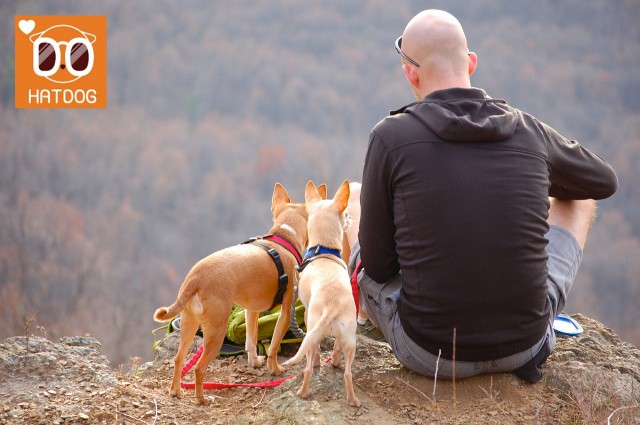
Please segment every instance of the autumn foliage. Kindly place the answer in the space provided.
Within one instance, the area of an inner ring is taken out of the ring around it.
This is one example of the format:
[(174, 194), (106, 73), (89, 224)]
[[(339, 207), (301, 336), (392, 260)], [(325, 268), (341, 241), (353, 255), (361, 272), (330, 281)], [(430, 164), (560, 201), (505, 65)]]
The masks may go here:
[[(90, 333), (104, 344), (103, 351), (118, 365), (133, 356), (151, 357), (154, 308), (171, 302), (190, 267), (208, 253), (265, 232), (271, 222), (270, 197), (275, 181), (283, 182), (296, 202), (303, 200), (304, 183), (311, 179), (335, 188), (345, 178), (359, 181), (370, 128), (390, 111), (414, 100), (403, 78), (392, 42), (422, 5), (410, 1), (314, 2), (156, 2), (144, 0), (133, 2), (4, 2), (0, 4), (0, 296), (0, 338), (24, 333), (25, 319), (34, 315), (48, 337)], [(531, 113), (597, 152), (615, 167), (620, 180), (619, 193), (602, 203), (567, 310), (595, 317), (633, 344), (640, 345), (640, 213), (640, 126), (640, 84), (634, 69), (640, 55), (640, 5), (632, 0), (610, 3), (591, 0), (516, 2), (503, 0), (487, 2), (447, 1), (432, 4), (458, 15), (480, 63), (471, 83)], [(108, 16), (108, 108), (101, 110), (15, 110), (13, 92), (13, 19), (14, 15), (91, 14)]]

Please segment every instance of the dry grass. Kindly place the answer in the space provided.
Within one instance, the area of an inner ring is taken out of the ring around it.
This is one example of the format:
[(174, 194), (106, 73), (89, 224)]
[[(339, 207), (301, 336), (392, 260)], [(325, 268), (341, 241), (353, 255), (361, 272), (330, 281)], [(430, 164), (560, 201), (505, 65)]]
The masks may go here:
[(603, 424), (612, 425), (640, 424), (640, 398), (632, 384), (629, 394), (632, 398), (622, 396), (624, 388), (616, 388), (609, 382), (602, 380), (595, 380), (589, 377), (571, 385), (565, 395), (570, 402), (571, 409), (567, 419), (569, 424)]

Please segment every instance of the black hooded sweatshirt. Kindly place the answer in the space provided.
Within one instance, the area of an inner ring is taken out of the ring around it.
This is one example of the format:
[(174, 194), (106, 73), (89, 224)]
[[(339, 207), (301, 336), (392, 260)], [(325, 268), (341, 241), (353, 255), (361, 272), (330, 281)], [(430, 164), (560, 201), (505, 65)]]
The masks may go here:
[(547, 298), (547, 243), (549, 196), (561, 199), (601, 199), (611, 196), (617, 189), (617, 176), (606, 162), (574, 141), (568, 140), (532, 116), (510, 106), (504, 101), (489, 98), (483, 90), (472, 88), (456, 88), (433, 92), (424, 99), (393, 112), (372, 129), (364, 167), (361, 194), (362, 214), (359, 231), (362, 263), (367, 274), (377, 283), (384, 283), (401, 271), (402, 287), (397, 311), (406, 333), (414, 342), (435, 355), (442, 349), (442, 357), (452, 359), (453, 332), (456, 328), (456, 360), (481, 361), (502, 358), (528, 349), (542, 338), (548, 326), (551, 307)]

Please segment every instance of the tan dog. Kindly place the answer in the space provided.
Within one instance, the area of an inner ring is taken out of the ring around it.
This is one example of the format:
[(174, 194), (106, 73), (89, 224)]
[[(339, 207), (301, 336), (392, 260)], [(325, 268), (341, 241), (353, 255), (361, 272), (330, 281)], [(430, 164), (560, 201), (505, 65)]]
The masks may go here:
[[(342, 258), (348, 265), (352, 248), (358, 240), (358, 233), (361, 214), (360, 197), (361, 187), (361, 183), (357, 182), (351, 182), (349, 185), (350, 189), (349, 202), (348, 200), (347, 212), (349, 219), (349, 224), (345, 229), (343, 239), (343, 249)], [(368, 318), (362, 307), (362, 300), (360, 300), (360, 307), (358, 311), (358, 323), (364, 325)]]
[[(174, 371), (170, 391), (170, 396), (181, 397), (180, 376), (185, 357), (199, 325), (203, 328), (204, 350), (195, 367), (195, 392), (197, 404), (207, 404), (209, 400), (203, 396), (203, 382), (208, 365), (218, 354), (227, 330), (228, 320), (234, 303), (246, 308), (246, 348), (250, 367), (261, 367), (265, 359), (256, 353), (258, 318), (260, 312), (271, 308), (278, 289), (278, 275), (274, 260), (263, 247), (253, 243), (247, 243), (220, 250), (199, 261), (187, 275), (179, 291), (178, 299), (171, 306), (158, 308), (154, 316), (155, 321), (166, 322), (182, 312), (180, 325), (181, 331), (179, 348), (174, 360)], [(285, 240), (299, 252), (306, 247), (308, 214), (304, 204), (293, 204), (281, 183), (276, 183), (272, 198), (273, 226), (269, 233)], [(283, 374), (284, 368), (277, 362), (277, 351), (288, 326), (293, 295), (293, 272), (298, 263), (294, 254), (285, 247), (271, 240), (261, 239), (259, 243), (277, 251), (289, 282), (282, 299), (282, 310), (277, 322), (268, 352), (267, 366), (270, 373), (274, 375)]]
[[(349, 185), (350, 191), (349, 200), (346, 212), (347, 212), (349, 222), (347, 227), (344, 230), (343, 240), (342, 243), (343, 247), (342, 258), (348, 264), (351, 252), (351, 248), (355, 243), (357, 241), (361, 212), (359, 200), (360, 198), (361, 184), (357, 182), (351, 182)], [(322, 199), (326, 199), (326, 196)]]
[(339, 367), (341, 353), (345, 356), (344, 379), (348, 403), (352, 406), (360, 406), (360, 401), (356, 398), (353, 387), (351, 367), (355, 356), (356, 344), (356, 311), (346, 266), (341, 257), (345, 211), (349, 197), (349, 185), (346, 179), (337, 192), (333, 200), (323, 200), (312, 181), (307, 184), (305, 194), (306, 206), (309, 213), (308, 230), (310, 247), (305, 259), (298, 286), (298, 294), (305, 307), (305, 322), (307, 326), (307, 333), (296, 355), (283, 364), (297, 364), (306, 355), (307, 362), (304, 372), (303, 384), (297, 393), (301, 398), (308, 398), (311, 394), (309, 390), (314, 367), (320, 363), (320, 342), (326, 335), (336, 336), (332, 354), (332, 366)]

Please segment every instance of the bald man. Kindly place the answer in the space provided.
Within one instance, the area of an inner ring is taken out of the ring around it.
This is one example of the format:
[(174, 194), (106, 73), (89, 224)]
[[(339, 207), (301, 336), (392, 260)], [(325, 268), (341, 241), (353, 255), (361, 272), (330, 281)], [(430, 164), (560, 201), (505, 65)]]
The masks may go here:
[(417, 100), (382, 119), (372, 130), (363, 171), (358, 241), (352, 246), (351, 269), (356, 268), (364, 308), (372, 323), (383, 333), (401, 364), (418, 373), (437, 378), (464, 378), (484, 373), (513, 372), (529, 382), (537, 382), (543, 376), (540, 368), (555, 345), (552, 321), (562, 311), (575, 277), (596, 207), (595, 200), (610, 197), (617, 189), (617, 176), (604, 160), (532, 116), (508, 105), (505, 101), (492, 99), (482, 90), (471, 86), (470, 78), (479, 62), (475, 53), (469, 51), (464, 31), (456, 18), (441, 10), (426, 10), (413, 18), (395, 43), (406, 79)]

